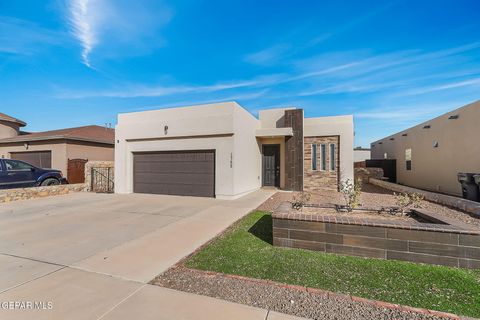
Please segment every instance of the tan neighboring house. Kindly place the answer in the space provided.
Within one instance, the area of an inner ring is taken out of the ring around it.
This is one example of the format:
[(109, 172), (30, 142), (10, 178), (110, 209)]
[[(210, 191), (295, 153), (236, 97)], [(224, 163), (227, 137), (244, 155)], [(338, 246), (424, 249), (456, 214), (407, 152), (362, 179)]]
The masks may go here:
[(413, 127), (376, 141), (371, 144), (372, 159), (396, 159), (397, 182), (401, 184), (442, 193), (461, 196), (462, 192), (461, 186), (457, 179), (457, 173), (461, 172), (474, 173), (480, 173), (480, 100), (425, 122)]
[(3, 158), (21, 160), (42, 168), (51, 168), (60, 170), (68, 180), (68, 170), (69, 160), (79, 159), (95, 161), (113, 161), (114, 157), (114, 139), (115, 134), (113, 129), (93, 125), (81, 127), (31, 133), (19, 130), (27, 125), (25, 122), (2, 113), (0, 113), (0, 157)]
[(118, 115), (118, 124), (116, 128), (115, 189), (116, 193), (144, 193), (200, 196), (224, 199), (234, 199), (265, 186), (296, 191), (318, 191), (324, 189), (338, 189), (340, 180), (353, 179), (353, 116), (341, 116), (310, 118), (306, 117), (302, 108), (290, 108), (260, 110), (258, 119), (234, 101), (211, 104), (123, 114)]

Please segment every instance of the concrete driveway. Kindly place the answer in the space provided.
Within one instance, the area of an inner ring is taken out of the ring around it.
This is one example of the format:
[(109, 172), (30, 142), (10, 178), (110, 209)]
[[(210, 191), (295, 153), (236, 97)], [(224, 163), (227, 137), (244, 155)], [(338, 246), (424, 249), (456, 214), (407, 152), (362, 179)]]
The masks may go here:
[[(130, 319), (137, 316), (143, 319), (266, 319), (283, 319), (284, 316), (268, 311), (149, 285), (148, 282), (260, 204), (271, 195), (272, 191), (260, 190), (235, 201), (226, 201), (204, 198), (145, 195), (113, 195), (81, 193), (43, 199), (2, 204), (0, 208), (0, 319)], [(44, 308), (31, 310), (26, 303), (45, 303)]]

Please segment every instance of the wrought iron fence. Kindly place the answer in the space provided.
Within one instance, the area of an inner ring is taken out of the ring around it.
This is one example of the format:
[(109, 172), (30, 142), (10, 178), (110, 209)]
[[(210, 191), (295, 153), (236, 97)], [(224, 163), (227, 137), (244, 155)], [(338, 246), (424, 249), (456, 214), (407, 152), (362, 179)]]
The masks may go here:
[(114, 193), (114, 168), (110, 167), (91, 167), (91, 191), (95, 192), (104, 193)]

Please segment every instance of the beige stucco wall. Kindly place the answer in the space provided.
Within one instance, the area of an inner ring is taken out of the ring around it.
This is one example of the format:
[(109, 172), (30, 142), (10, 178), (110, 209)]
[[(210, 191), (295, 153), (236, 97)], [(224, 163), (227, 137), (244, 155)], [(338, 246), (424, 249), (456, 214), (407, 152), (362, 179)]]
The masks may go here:
[(23, 142), (19, 143), (15, 143), (3, 145), (0, 145), (0, 157), (10, 159), (10, 152), (21, 152), (44, 151), (51, 151), (52, 159), (52, 168), (54, 169), (61, 170), (66, 177), (67, 171), (67, 162), (66, 151), (67, 147), (65, 142), (60, 140), (53, 140), (48, 142), (48, 145), (44, 142), (28, 142), (28, 148), (26, 148)]
[(106, 145), (94, 143), (88, 143), (84, 142), (80, 143), (71, 141), (69, 141), (66, 146), (66, 153), (67, 159), (86, 159), (90, 161), (114, 161), (114, 145)]
[[(193, 150), (210, 150), (216, 150), (215, 186), (216, 198), (227, 199), (235, 198), (260, 187), (260, 154), (258, 144), (255, 137), (255, 130), (259, 128), (258, 120), (233, 101), (223, 103), (159, 110), (119, 115), (116, 136), (117, 143), (115, 153), (115, 193), (133, 193), (133, 153), (144, 151)], [(165, 134), (165, 126), (169, 127)]]
[(268, 109), (259, 111), (259, 119), (261, 127), (262, 128), (279, 128), (283, 126), (283, 118), (284, 120), (285, 111), (288, 110), (297, 109), (294, 107), (290, 107), (288, 108), (284, 108)]
[(359, 162), (367, 160), (371, 158), (371, 152), (370, 150), (354, 149), (354, 162)]
[(19, 125), (15, 123), (0, 120), (0, 139), (12, 138), (13, 137), (17, 136), (19, 133)]
[[(287, 109), (272, 109), (259, 112), (260, 121), (235, 102), (220, 103), (122, 114), (118, 115), (118, 123), (116, 128), (115, 167), (115, 193), (133, 193), (133, 153), (176, 150), (216, 150), (215, 191), (217, 198), (232, 199), (261, 187), (262, 172), (261, 143), (281, 144), (281, 187), (285, 186), (285, 148), (284, 137), (268, 138), (256, 138), (255, 133), (262, 128), (276, 128)], [(323, 135), (340, 135), (341, 167), (344, 171), (345, 177), (353, 179), (353, 120), (351, 116), (333, 117), (305, 119), (305, 133), (316, 136)]]
[(354, 132), (354, 127), (353, 116), (349, 115), (337, 116), (313, 118), (305, 118), (304, 123), (304, 137), (335, 136), (339, 136), (340, 168), (340, 180), (343, 181), (350, 179), (352, 182), (354, 177), (353, 162), (354, 158), (353, 154)]
[(261, 148), (255, 135), (256, 130), (260, 128), (260, 123), (255, 117), (246, 110), (238, 105), (233, 108), (234, 113), (233, 122), (233, 128), (234, 132), (233, 139), (234, 148), (233, 157), (234, 179), (234, 195), (239, 196), (248, 192), (256, 190), (261, 187)]
[[(386, 152), (387, 159), (397, 159), (397, 182), (406, 185), (423, 189), (455, 195), (461, 195), (461, 187), (457, 180), (457, 172), (480, 172), (480, 144), (478, 140), (480, 136), (480, 101), (473, 103), (411, 128), (372, 143), (372, 159), (383, 159)], [(412, 149), (412, 170), (407, 172), (405, 161), (405, 149)], [(459, 115), (459, 119), (451, 120), (447, 119), (452, 115)], [(430, 125), (431, 129), (424, 129), (424, 125)], [(434, 148), (434, 142), (438, 142), (438, 147)]]

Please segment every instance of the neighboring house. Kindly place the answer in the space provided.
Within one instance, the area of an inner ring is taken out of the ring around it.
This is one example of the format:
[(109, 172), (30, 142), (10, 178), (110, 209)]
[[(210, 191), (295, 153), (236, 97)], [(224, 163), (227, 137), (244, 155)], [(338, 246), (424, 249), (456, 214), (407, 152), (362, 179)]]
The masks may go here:
[(264, 110), (259, 112), (259, 120), (235, 102), (213, 104), (131, 113), (119, 115), (116, 129), (115, 180), (115, 192), (120, 193), (146, 193), (200, 196), (233, 199), (264, 186), (269, 186), (298, 191), (302, 190), (315, 191), (325, 188), (338, 189), (339, 179), (353, 179), (353, 116), (304, 118), (303, 110), (293, 108)]
[(25, 122), (0, 113), (0, 157), (3, 158), (21, 160), (41, 168), (51, 168), (61, 170), (68, 180), (68, 167), (69, 159), (99, 160), (110, 161), (114, 160), (114, 130), (99, 126), (88, 126), (41, 132), (29, 133), (21, 131), (20, 128), (27, 126)]
[(369, 160), (371, 157), (371, 149), (364, 148), (360, 147), (356, 147), (354, 150), (354, 162), (356, 163), (360, 162), (364, 162), (365, 160)]
[(480, 173), (480, 100), (406, 130), (371, 143), (372, 159), (396, 159), (397, 182), (405, 185), (438, 192), (460, 196), (462, 195), (460, 184), (457, 179), (457, 172), (467, 172)]

